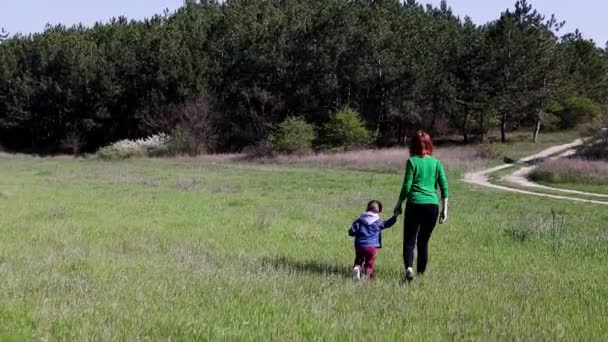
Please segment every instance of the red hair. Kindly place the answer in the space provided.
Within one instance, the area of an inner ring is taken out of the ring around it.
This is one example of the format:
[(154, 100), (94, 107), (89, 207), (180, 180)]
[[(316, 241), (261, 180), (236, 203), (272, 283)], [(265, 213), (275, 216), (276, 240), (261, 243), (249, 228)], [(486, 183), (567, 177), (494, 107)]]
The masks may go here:
[(410, 156), (423, 156), (432, 155), (433, 151), (433, 143), (431, 138), (429, 134), (419, 129), (414, 135), (410, 143)]

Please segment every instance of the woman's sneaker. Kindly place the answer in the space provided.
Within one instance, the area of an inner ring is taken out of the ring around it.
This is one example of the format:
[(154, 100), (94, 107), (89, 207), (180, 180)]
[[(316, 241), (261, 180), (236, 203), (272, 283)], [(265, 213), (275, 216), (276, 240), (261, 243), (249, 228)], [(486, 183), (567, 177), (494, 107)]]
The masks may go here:
[(352, 277), (353, 281), (357, 281), (361, 280), (361, 268), (359, 266), (355, 266), (352, 271)]
[(407, 282), (411, 282), (413, 280), (414, 276), (414, 272), (412, 267), (408, 267), (405, 271), (405, 279)]

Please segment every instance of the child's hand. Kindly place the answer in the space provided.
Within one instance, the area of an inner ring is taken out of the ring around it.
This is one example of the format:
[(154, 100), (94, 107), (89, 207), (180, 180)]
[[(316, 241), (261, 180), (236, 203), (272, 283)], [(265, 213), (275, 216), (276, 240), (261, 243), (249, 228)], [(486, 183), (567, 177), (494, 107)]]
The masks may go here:
[(399, 217), (402, 213), (402, 209), (400, 207), (396, 207), (394, 211), (394, 215), (395, 217)]

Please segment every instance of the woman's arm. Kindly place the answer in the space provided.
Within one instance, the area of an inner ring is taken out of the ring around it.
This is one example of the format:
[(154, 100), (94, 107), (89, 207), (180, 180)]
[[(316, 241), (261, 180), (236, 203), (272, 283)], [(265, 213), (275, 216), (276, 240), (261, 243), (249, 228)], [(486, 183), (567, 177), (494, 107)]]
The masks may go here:
[(394, 210), (400, 209), (410, 193), (413, 181), (413, 173), (414, 175), (413, 165), (409, 159), (406, 163), (406, 169), (403, 183), (401, 191), (398, 202)]
[(438, 181), (441, 194), (443, 199), (447, 199), (449, 196), (449, 187), (447, 178), (443, 167), (441, 162), (439, 160), (438, 165), (438, 173), (437, 177), (438, 177), (437, 181)]
[(442, 198), (442, 207), (440, 215), (440, 223), (442, 224), (447, 222), (448, 216), (448, 204), (449, 190), (448, 181), (444, 170), (440, 161), (438, 167), (438, 181)]

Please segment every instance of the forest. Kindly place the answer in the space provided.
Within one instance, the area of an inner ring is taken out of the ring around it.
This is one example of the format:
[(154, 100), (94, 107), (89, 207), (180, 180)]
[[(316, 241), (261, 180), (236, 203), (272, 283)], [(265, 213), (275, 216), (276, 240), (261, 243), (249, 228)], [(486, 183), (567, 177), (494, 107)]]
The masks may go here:
[(202, 152), (232, 152), (265, 143), (282, 123), (297, 118), (314, 127), (315, 146), (324, 146), (328, 123), (337, 118), (335, 112), (355, 112), (369, 133), (367, 143), (377, 146), (402, 145), (413, 130), (425, 129), (437, 137), (457, 136), (464, 143), (484, 141), (490, 132), (497, 132), (501, 142), (507, 142), (511, 131), (529, 129), (531, 139), (537, 139), (539, 132), (580, 126), (599, 127), (608, 106), (608, 48), (584, 38), (580, 32), (563, 32), (560, 18), (538, 12), (525, 0), (520, 0), (490, 23), (478, 26), (470, 18), (456, 16), (445, 1), (438, 7), (420, 5), (414, 0), (205, 0), (187, 1), (176, 12), (166, 12), (144, 20), (130, 20), (120, 17), (91, 26), (47, 26), (44, 32), (25, 35), (0, 32), (0, 148), (10, 151), (45, 154), (73, 151), (92, 152), (117, 140), (142, 138), (157, 133), (204, 132)]

